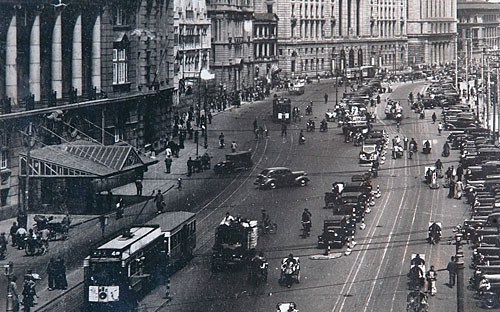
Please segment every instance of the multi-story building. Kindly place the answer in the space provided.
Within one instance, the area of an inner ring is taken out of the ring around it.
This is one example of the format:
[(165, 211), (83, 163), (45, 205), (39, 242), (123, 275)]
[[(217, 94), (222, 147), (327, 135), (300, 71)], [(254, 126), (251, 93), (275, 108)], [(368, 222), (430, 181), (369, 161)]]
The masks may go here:
[(255, 8), (253, 27), (254, 59), (254, 76), (258, 79), (265, 79), (268, 83), (273, 84), (277, 78), (276, 74), (279, 72), (279, 68), (277, 52), (278, 43), (277, 36), (278, 16), (274, 13), (275, 9), (275, 3), (267, 1), (256, 0), (254, 4)]
[(175, 57), (174, 72), (174, 104), (178, 105), (178, 109), (185, 107), (191, 106), (190, 100), (196, 100), (193, 95), (197, 94), (186, 94), (186, 89), (195, 86), (200, 78), (201, 70), (209, 68), (211, 44), (211, 23), (207, 11), (205, 0), (174, 0), (174, 53)]
[[(25, 153), (28, 146), (33, 150), (43, 146), (65, 143), (75, 140), (90, 140), (102, 145), (121, 144), (143, 147), (148, 144), (158, 147), (160, 142), (168, 135), (169, 120), (172, 104), (173, 78), (173, 2), (161, 0), (96, 1), (84, 0), (50, 1), (46, 0), (0, 1), (0, 16), (3, 21), (0, 25), (0, 94), (2, 109), (0, 116), (0, 142), (1, 150), (0, 173), (0, 214), (5, 215), (15, 211), (23, 198), (24, 178), (19, 177), (27, 170), (19, 167), (21, 153)], [(30, 173), (37, 173), (30, 185), (40, 180), (44, 181), (38, 192), (53, 190), (48, 182), (75, 176), (84, 173), (59, 162), (57, 158), (48, 160), (43, 172), (39, 171), (39, 163), (34, 163)], [(60, 184), (62, 190), (78, 191), (78, 187)], [(65, 198), (72, 196), (69, 192)]]
[(455, 50), (457, 26), (457, 0), (414, 0), (408, 1), (408, 23), (407, 27), (408, 43), (408, 61), (411, 66), (422, 64), (435, 65), (440, 65), (451, 62), (455, 59)]
[(253, 80), (253, 44), (252, 40), (254, 4), (252, 0), (209, 0), (207, 4), (208, 13), (212, 23), (211, 29), (212, 49), (210, 62), (211, 70), (215, 75), (215, 82), (220, 88), (228, 93), (232, 91), (241, 90), (252, 86)]
[(467, 50), (469, 56), (476, 60), (480, 59), (483, 48), (489, 51), (494, 51), (500, 48), (499, 38), (500, 34), (499, 30), (500, 26), (500, 4), (477, 0), (472, 1), (458, 0), (458, 5), (457, 16), (458, 22), (457, 26), (458, 34), (458, 51), (460, 55)]
[(278, 28), (278, 35), (280, 67), (284, 72), (292, 74), (306, 74), (313, 76), (351, 67), (359, 67), (365, 65), (379, 65), (383, 68), (402, 68), (406, 63), (406, 0), (319, 0), (315, 1), (301, 0), (277, 0)]

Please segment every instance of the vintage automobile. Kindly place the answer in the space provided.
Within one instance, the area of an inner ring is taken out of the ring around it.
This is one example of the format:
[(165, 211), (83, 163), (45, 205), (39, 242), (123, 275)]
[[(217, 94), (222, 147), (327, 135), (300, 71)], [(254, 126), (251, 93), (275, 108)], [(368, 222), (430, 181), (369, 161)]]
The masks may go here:
[(218, 163), (214, 166), (214, 170), (216, 174), (231, 173), (249, 169), (254, 165), (251, 159), (251, 150), (248, 151), (243, 151), (232, 153), (226, 155), (226, 160)]
[(263, 189), (274, 189), (278, 187), (291, 186), (306, 186), (310, 180), (307, 175), (304, 171), (292, 171), (288, 168), (282, 167), (272, 167), (264, 170), (260, 173), (254, 183), (258, 188)]
[(367, 142), (365, 141), (362, 146), (361, 150), (359, 154), (359, 163), (362, 164), (370, 163), (379, 159), (379, 149), (377, 144), (375, 143)]
[(329, 245), (330, 247), (337, 248), (341, 248), (345, 245), (347, 241), (350, 236), (354, 235), (356, 227), (356, 224), (350, 215), (336, 215), (324, 221), (324, 226), (322, 234), (318, 236), (318, 248), (324, 248)]
[(277, 309), (276, 312), (299, 312), (298, 308), (297, 310), (297, 305), (293, 302), (282, 302), (277, 304), (276, 309)]

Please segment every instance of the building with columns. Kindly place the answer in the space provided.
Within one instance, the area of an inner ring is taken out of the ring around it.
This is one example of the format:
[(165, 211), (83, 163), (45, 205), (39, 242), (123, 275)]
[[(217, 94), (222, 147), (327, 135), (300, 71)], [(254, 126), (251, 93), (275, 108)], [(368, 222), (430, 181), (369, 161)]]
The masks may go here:
[(457, 28), (458, 32), (458, 54), (463, 55), (467, 49), (470, 58), (480, 61), (483, 48), (489, 51), (497, 51), (500, 47), (500, 43), (499, 39), (500, 33), (500, 4), (477, 0), (472, 1), (462, 0), (458, 0), (457, 18), (458, 20)]
[(408, 62), (410, 66), (415, 66), (420, 64), (437, 65), (443, 64), (454, 61), (455, 57), (455, 47), (457, 27), (457, 0), (420, 0), (416, 1), (408, 1), (408, 20), (407, 24), (408, 46)]
[(278, 22), (278, 18), (275, 12), (275, 6), (273, 3), (266, 0), (254, 0), (255, 11), (253, 23), (254, 63), (254, 77), (259, 80), (267, 82), (273, 86), (277, 82), (279, 70), (278, 57), (277, 53), (278, 49), (277, 31)]
[(186, 92), (187, 86), (194, 86), (200, 77), (202, 68), (208, 70), (210, 65), (211, 35), (211, 22), (208, 16), (205, 0), (174, 0), (174, 53), (175, 57), (174, 72), (174, 104), (184, 107), (188, 107), (192, 105), (192, 100)]
[[(170, 115), (173, 111), (172, 103), (173, 81), (173, 2), (168, 0), (130, 0), (114, 1), (66, 0), (60, 1), (36, 0), (0, 1), (0, 98), (1, 102), (0, 127), (0, 217), (14, 214), (23, 199), (25, 177), (20, 177), (19, 156), (29, 148), (34, 149), (44, 146), (71, 142), (75, 140), (91, 140), (103, 145), (126, 144), (141, 148), (148, 144), (160, 149), (162, 140), (169, 134)], [(38, 192), (48, 191), (41, 188)]]
[(224, 92), (229, 93), (233, 91), (241, 90), (253, 86), (253, 71), (254, 67), (253, 50), (253, 38), (252, 40), (254, 4), (252, 0), (207, 0), (207, 5), (208, 11), (212, 24), (211, 28), (212, 50), (210, 62), (211, 70), (215, 76), (215, 83), (218, 85), (220, 92)]
[(278, 21), (279, 65), (283, 72), (292, 76), (299, 75), (306, 75), (313, 76), (332, 72), (343, 71), (348, 68), (379, 64), (381, 68), (390, 69), (403, 69), (406, 64), (406, 1), (396, 0), (322, 0), (315, 1), (299, 0), (274, 0), (277, 8)]

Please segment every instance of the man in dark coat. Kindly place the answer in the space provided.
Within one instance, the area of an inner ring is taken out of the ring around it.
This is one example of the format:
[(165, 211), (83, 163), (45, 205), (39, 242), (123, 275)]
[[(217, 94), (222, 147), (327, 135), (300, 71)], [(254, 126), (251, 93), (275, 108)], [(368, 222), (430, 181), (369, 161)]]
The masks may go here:
[(51, 291), (55, 288), (55, 283), (57, 271), (57, 264), (55, 258), (51, 257), (51, 258), (47, 267), (48, 283), (48, 290)]
[(192, 175), (193, 167), (193, 161), (191, 157), (189, 157), (189, 159), (187, 160), (187, 164), (188, 174), (186, 175), (190, 176)]
[(64, 259), (60, 257), (56, 260), (56, 269), (55, 284), (55, 288), (58, 289), (63, 289), (63, 290), (67, 289), (68, 283), (67, 285), (66, 270)]

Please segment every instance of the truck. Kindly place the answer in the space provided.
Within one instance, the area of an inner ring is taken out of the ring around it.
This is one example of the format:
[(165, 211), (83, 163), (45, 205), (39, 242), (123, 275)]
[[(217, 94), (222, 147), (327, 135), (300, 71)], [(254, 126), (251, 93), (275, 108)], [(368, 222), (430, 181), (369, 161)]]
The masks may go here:
[(234, 267), (243, 268), (254, 255), (258, 240), (258, 222), (255, 220), (236, 219), (226, 216), (219, 225), (216, 230), (215, 237), (215, 242), (212, 249), (212, 271), (216, 272), (228, 267)]

